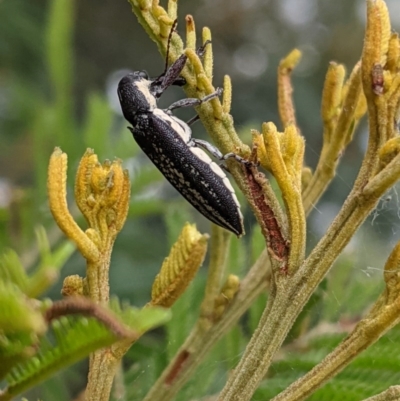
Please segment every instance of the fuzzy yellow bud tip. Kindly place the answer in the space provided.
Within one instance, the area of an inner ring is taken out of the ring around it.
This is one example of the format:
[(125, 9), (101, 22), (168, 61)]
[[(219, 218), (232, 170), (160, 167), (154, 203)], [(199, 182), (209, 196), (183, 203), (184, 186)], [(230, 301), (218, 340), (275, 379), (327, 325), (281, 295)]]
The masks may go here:
[(91, 187), (94, 193), (99, 193), (106, 189), (109, 177), (108, 176), (109, 172), (109, 168), (105, 168), (99, 164), (97, 164), (93, 170), (92, 172), (91, 181)]
[(389, 16), (385, 2), (381, 0), (367, 0), (367, 25), (363, 50), (362, 59), (362, 72), (364, 91), (367, 99), (373, 99), (375, 95), (380, 95), (383, 90), (382, 74), (381, 71), (386, 64), (387, 57), (391, 32)]
[(238, 276), (234, 275), (230, 274), (232, 275), (229, 275), (221, 292), (223, 293), (228, 300), (232, 300), (238, 291), (240, 286), (240, 280)]
[(97, 260), (99, 255), (97, 249), (94, 245), (80, 228), (74, 220), (68, 209), (66, 198), (67, 160), (67, 155), (58, 148), (56, 148), (51, 156), (48, 171), (48, 180), (47, 184), (48, 190), (49, 206), (53, 216), (57, 224), (67, 237), (74, 241), (80, 251), (85, 258), (89, 260)]
[(323, 93), (322, 100), (322, 116), (325, 123), (329, 122), (331, 119), (337, 115), (341, 100), (343, 84), (345, 75), (345, 70), (343, 66), (333, 62), (331, 62), (326, 76)]
[(299, 62), (301, 58), (301, 54), (300, 50), (296, 49), (293, 49), (282, 61), (281, 59), (280, 66), (279, 64), (280, 69), (285, 69), (292, 70), (296, 67)]
[(268, 170), (269, 168), (269, 162), (263, 138), (261, 134), (261, 133), (256, 130), (251, 130), (252, 136), (253, 146), (256, 150), (257, 154), (257, 158), (261, 165)]
[(298, 134), (297, 128), (293, 125), (290, 125), (285, 128), (284, 134), (282, 138), (284, 142), (283, 154), (285, 158), (290, 160), (291, 159), (297, 154), (299, 145), (301, 143), (302, 139)]
[(151, 304), (166, 307), (170, 307), (180, 296), (191, 282), (202, 263), (206, 253), (208, 236), (200, 234), (194, 225), (186, 224), (183, 229), (177, 241), (173, 246), (168, 257), (165, 260), (154, 282), (152, 289), (152, 299)]
[(121, 160), (116, 160), (112, 162), (107, 159), (102, 165), (92, 156), (89, 158), (85, 155), (82, 160), (77, 175), (75, 192), (78, 204), (82, 212), (89, 221), (90, 215), (94, 209), (98, 209), (98, 206), (114, 208), (118, 204), (122, 202), (125, 204), (129, 201), (129, 190), (126, 185), (129, 185), (129, 178), (127, 172), (122, 169)]
[(222, 315), (230, 303), (234, 298), (239, 290), (240, 286), (240, 281), (237, 275), (229, 275), (222, 289), (220, 294), (216, 298), (214, 303), (214, 307), (213, 318), (216, 322)]
[(72, 276), (68, 276), (64, 279), (63, 286), (61, 292), (62, 295), (66, 297), (68, 296), (79, 295), (83, 295), (83, 278), (78, 275), (70, 275)]
[(192, 16), (193, 15), (187, 15), (185, 18), (186, 24), (186, 28), (188, 32), (194, 31), (194, 20)]
[(151, 6), (151, 2), (148, 0), (138, 0), (138, 4), (141, 10), (148, 10)]

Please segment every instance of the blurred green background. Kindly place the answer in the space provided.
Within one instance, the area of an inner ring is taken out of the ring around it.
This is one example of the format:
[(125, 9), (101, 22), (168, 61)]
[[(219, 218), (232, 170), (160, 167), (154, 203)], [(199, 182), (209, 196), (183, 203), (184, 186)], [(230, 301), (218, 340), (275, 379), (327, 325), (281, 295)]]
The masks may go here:
[[(10, 246), (19, 253), (27, 268), (34, 267), (37, 259), (34, 231), (39, 224), (45, 226), (52, 244), (57, 244), (62, 238), (49, 213), (46, 198), (46, 171), (49, 157), (54, 146), (60, 146), (69, 156), (69, 202), (71, 210), (85, 228), (73, 202), (73, 179), (79, 159), (87, 147), (93, 148), (101, 160), (121, 158), (131, 174), (132, 196), (129, 218), (115, 245), (111, 271), (111, 292), (140, 307), (149, 300), (151, 283), (162, 261), (185, 221), (196, 222), (201, 231), (210, 232), (209, 222), (194, 211), (160, 175), (135, 144), (120, 113), (116, 90), (117, 81), (128, 70), (146, 69), (151, 76), (162, 72), (164, 63), (155, 46), (146, 35), (125, 0), (82, 1), (64, 0), (0, 0), (0, 252)], [(306, 163), (313, 168), (317, 162), (322, 140), (320, 110), (322, 86), (329, 61), (333, 60), (344, 64), (349, 71), (360, 57), (365, 21), (365, 0), (210, 0), (180, 1), (178, 31), (184, 34), (184, 16), (189, 13), (194, 16), (198, 34), (204, 25), (211, 27), (215, 60), (215, 86), (222, 85), (223, 74), (230, 74), (233, 84), (233, 115), (241, 138), (249, 144), (251, 128), (259, 128), (264, 121), (272, 121), (279, 125), (276, 101), (276, 70), (280, 59), (296, 47), (303, 51), (303, 59), (293, 75), (298, 122), (306, 139)], [(399, 197), (393, 189), (382, 201), (346, 250), (336, 277), (325, 289), (324, 319), (335, 321), (344, 316), (357, 317), (382, 287), (382, 269), (384, 261), (399, 237)], [(319, 239), (336, 214), (353, 184), (367, 140), (365, 120), (343, 158), (336, 178), (310, 216), (308, 230), (310, 247)], [(260, 244), (252, 215), (245, 201), (241, 198), (246, 221), (247, 238), (233, 242), (232, 258), (239, 274), (243, 274), (257, 255), (261, 246), (250, 245), (250, 238)], [(42, 391), (41, 396), (55, 392), (60, 401), (59, 388), (64, 386), (66, 400), (75, 395), (84, 383), (84, 363), (82, 368), (69, 373), (68, 379), (52, 379)], [(133, 361), (157, 348), (164, 358), (152, 373), (155, 377), (170, 353), (157, 338), (161, 331), (137, 347)], [(62, 277), (74, 273), (84, 275), (84, 260), (76, 253), (62, 270)], [(400, 31), (400, 1), (387, 0), (394, 29)], [(161, 105), (166, 106), (185, 95), (179, 88), (171, 88), (162, 98)], [(197, 281), (191, 296), (194, 303), (201, 297), (204, 274)], [(61, 278), (46, 296), (60, 299)], [(194, 136), (207, 138), (200, 123), (194, 127)], [(186, 112), (178, 116), (188, 118), (194, 113)], [(177, 347), (179, 338), (171, 347)]]

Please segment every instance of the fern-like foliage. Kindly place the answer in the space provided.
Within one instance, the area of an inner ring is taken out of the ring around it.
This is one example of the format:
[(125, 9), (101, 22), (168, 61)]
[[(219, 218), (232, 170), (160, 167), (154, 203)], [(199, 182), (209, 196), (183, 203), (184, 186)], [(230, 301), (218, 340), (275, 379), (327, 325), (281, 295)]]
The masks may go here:
[(39, 342), (38, 347), (38, 352), (32, 357), (16, 365), (7, 375), (5, 379), (8, 385), (7, 389), (0, 397), (1, 401), (8, 400), (25, 390), (42, 381), (57, 371), (83, 358), (95, 350), (110, 345), (117, 340), (116, 336), (100, 322), (93, 318), (77, 317), (63, 317), (52, 324), (53, 337), (42, 337)]
[(11, 283), (4, 282), (0, 280), (0, 327), (1, 333), (9, 334), (10, 333), (24, 332), (43, 333), (45, 330), (45, 323), (41, 314), (29, 299), (27, 299), (17, 286)]
[(35, 354), (34, 342), (36, 338), (32, 333), (26, 332), (28, 333), (19, 333), (12, 335), (0, 335), (0, 379), (3, 379), (7, 373), (11, 370), (13, 366), (17, 365), (18, 363)]
[[(0, 401), (9, 400), (16, 395), (44, 380), (61, 369), (87, 356), (94, 351), (112, 344), (121, 338), (113, 328), (112, 325), (97, 318), (78, 316), (64, 316), (53, 321), (51, 329), (46, 335), (32, 337), (33, 332), (11, 336), (0, 338), (0, 355), (2, 363), (1, 367), (8, 367), (0, 370), (8, 385), (5, 391), (0, 394)], [(126, 326), (128, 335), (131, 331), (137, 337), (152, 328), (163, 323), (170, 318), (170, 311), (157, 307), (141, 309), (134, 308), (127, 305), (121, 305), (117, 299), (113, 299), (111, 303), (111, 309), (114, 314), (115, 324)], [(36, 344), (31, 338), (37, 338)]]
[(64, 241), (55, 249), (51, 249), (44, 227), (39, 227), (36, 231), (38, 246), (40, 254), (40, 261), (33, 273), (28, 274), (21, 261), (17, 253), (11, 249), (6, 250), (0, 257), (0, 280), (7, 283), (13, 283), (25, 294), (29, 297), (35, 298), (44, 293), (59, 277), (59, 272), (65, 263), (75, 250), (75, 245), (69, 241)]
[(0, 280), (4, 282), (9, 282), (13, 283), (23, 292), (25, 292), (28, 285), (28, 277), (24, 268), (17, 254), (14, 250), (8, 249), (0, 256)]
[(140, 335), (170, 320), (171, 316), (171, 311), (168, 309), (153, 306), (149, 306), (141, 309), (133, 307), (127, 304), (121, 304), (117, 297), (111, 298), (109, 308), (113, 312), (122, 320), (125, 325), (134, 330)]
[[(400, 348), (400, 329), (395, 329), (379, 340), (376, 344), (369, 348), (353, 362), (342, 372), (307, 399), (310, 401), (356, 401), (376, 394), (400, 382), (399, 360)], [(284, 359), (273, 364), (270, 370), (270, 376), (258, 390), (256, 394), (256, 399), (270, 399), (286, 388), (294, 381), (309, 371), (329, 353), (342, 339), (343, 335), (333, 334), (325, 334), (311, 341), (306, 352), (295, 352), (287, 353)]]

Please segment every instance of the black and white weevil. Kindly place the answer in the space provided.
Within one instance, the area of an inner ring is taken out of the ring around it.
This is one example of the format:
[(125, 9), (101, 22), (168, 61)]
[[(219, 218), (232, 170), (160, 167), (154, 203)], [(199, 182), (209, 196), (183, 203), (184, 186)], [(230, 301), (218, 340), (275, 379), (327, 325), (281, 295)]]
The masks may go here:
[[(187, 123), (172, 115), (171, 110), (182, 107), (196, 106), (222, 94), (221, 89), (201, 99), (189, 98), (177, 101), (164, 110), (157, 107), (157, 100), (165, 90), (172, 85), (184, 86), (185, 80), (179, 75), (186, 64), (187, 55), (182, 55), (156, 79), (150, 79), (145, 71), (138, 71), (128, 74), (120, 80), (118, 87), (118, 94), (123, 114), (125, 118), (133, 127), (128, 127), (137, 143), (160, 171), (175, 188), (201, 213), (212, 222), (240, 236), (244, 235), (243, 218), (235, 192), (224, 171), (202, 150), (205, 149), (220, 160), (225, 160), (230, 156), (241, 162), (250, 163), (239, 156), (232, 153), (223, 156), (219, 150), (207, 142), (192, 138), (192, 133), (189, 124), (196, 120), (197, 116)], [(201, 56), (207, 43), (197, 51)]]

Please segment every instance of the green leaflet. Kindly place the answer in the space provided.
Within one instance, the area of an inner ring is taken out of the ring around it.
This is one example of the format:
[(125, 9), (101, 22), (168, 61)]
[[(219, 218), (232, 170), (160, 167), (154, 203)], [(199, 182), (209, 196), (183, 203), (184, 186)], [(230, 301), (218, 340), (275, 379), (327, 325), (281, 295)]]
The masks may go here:
[(0, 396), (0, 400), (7, 400), (42, 381), (59, 370), (83, 358), (95, 350), (111, 344), (117, 340), (116, 336), (109, 331), (103, 324), (92, 318), (76, 317), (63, 317), (52, 325), (54, 336), (53, 341), (44, 336), (39, 342), (38, 351), (35, 356), (28, 359), (14, 367), (5, 378), (8, 384), (7, 390), (3, 396)]
[[(394, 329), (382, 338), (378, 342), (366, 350), (345, 369), (307, 399), (310, 401), (356, 401), (377, 394), (400, 381), (400, 373), (398, 367), (398, 356), (400, 352), (400, 329)], [(336, 334), (326, 334), (312, 340), (309, 344), (306, 351), (291, 351), (285, 354), (284, 359), (272, 364), (268, 377), (256, 392), (255, 399), (269, 399), (288, 387), (294, 381), (305, 374), (327, 355), (340, 341), (343, 336)]]

